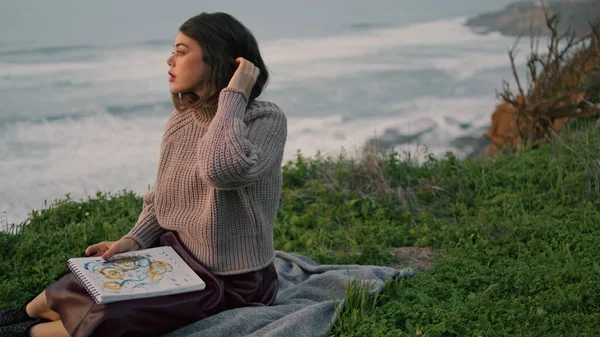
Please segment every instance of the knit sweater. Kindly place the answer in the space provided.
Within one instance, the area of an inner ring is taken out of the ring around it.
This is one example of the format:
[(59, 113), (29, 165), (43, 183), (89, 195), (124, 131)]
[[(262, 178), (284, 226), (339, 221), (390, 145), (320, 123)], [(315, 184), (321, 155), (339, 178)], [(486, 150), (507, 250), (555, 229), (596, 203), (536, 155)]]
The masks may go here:
[(135, 226), (123, 238), (130, 238), (139, 243), (142, 249), (151, 247), (165, 230), (176, 231), (189, 251), (212, 272), (217, 275), (232, 275), (258, 270), (268, 266), (274, 259), (273, 227), (278, 209), (282, 185), (281, 167), (287, 134), (287, 117), (275, 103), (255, 100), (248, 105), (248, 95), (242, 90), (227, 87), (220, 92), (218, 104), (180, 112), (175, 110), (168, 119), (162, 139), (156, 181), (152, 188), (143, 198), (143, 208)]

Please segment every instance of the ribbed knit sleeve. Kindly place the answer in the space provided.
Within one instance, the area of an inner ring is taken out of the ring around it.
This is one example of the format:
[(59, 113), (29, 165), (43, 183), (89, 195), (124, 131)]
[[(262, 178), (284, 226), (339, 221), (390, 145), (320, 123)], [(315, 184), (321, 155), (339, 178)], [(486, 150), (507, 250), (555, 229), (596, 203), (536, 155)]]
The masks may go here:
[(156, 183), (150, 192), (144, 195), (143, 200), (143, 208), (134, 227), (122, 238), (130, 238), (136, 241), (141, 247), (143, 249), (151, 247), (158, 239), (164, 230), (158, 223), (155, 211), (154, 202)]
[(280, 165), (283, 157), (284, 148), (287, 136), (287, 120), (285, 114), (274, 104), (268, 104), (248, 117), (248, 126), (244, 121), (244, 116), (248, 102), (248, 96), (244, 91), (227, 87), (220, 92), (217, 113), (211, 122), (205, 135), (201, 140), (198, 148), (200, 176), (214, 187), (218, 189), (237, 189), (256, 182), (265, 174), (272, 171), (275, 165)]

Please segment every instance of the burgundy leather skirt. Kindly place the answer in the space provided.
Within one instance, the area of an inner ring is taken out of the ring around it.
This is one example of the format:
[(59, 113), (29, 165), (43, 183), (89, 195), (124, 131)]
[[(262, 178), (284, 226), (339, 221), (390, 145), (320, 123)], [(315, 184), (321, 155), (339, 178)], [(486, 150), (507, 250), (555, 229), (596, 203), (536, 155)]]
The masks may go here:
[(277, 274), (273, 263), (261, 270), (237, 275), (225, 276), (214, 275), (203, 266), (186, 248), (175, 233), (169, 231), (161, 236), (159, 244), (172, 246), (175, 250), (206, 283), (205, 289), (201, 291), (103, 304), (96, 303), (70, 272), (46, 289), (46, 295), (49, 307), (60, 315), (61, 321), (72, 337), (96, 336), (158, 336), (225, 310), (247, 306), (259, 306), (270, 305), (275, 299), (277, 292)]

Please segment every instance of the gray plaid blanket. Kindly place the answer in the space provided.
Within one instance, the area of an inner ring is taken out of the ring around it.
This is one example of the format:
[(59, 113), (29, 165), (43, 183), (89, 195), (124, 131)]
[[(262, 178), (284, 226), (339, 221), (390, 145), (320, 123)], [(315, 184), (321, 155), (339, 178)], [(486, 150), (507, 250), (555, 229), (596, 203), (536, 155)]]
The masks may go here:
[(276, 251), (275, 265), (279, 280), (279, 290), (275, 301), (271, 306), (259, 307), (246, 307), (225, 311), (189, 325), (168, 334), (163, 337), (198, 337), (202, 336), (221, 337), (256, 336), (279, 337), (325, 336), (336, 319), (335, 304), (343, 306), (347, 283), (358, 278), (362, 284), (370, 284), (370, 294), (378, 293), (383, 289), (386, 279), (411, 276), (415, 274), (411, 268), (400, 270), (388, 267), (361, 265), (321, 265), (302, 255)]

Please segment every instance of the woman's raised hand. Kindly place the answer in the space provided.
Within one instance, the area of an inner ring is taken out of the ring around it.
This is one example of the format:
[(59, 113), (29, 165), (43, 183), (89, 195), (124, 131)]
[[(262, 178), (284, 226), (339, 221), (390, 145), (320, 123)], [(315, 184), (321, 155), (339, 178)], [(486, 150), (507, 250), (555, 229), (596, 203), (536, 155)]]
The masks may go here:
[(239, 57), (235, 60), (238, 64), (238, 68), (237, 68), (228, 85), (228, 87), (232, 88), (236, 88), (245, 91), (249, 96), (256, 81), (260, 73), (260, 71), (254, 64), (247, 60), (241, 57)]
[(102, 256), (103, 260), (107, 260), (115, 254), (132, 251), (138, 250), (142, 247), (134, 240), (129, 238), (123, 238), (117, 241), (105, 241), (89, 246), (85, 251), (86, 256)]

